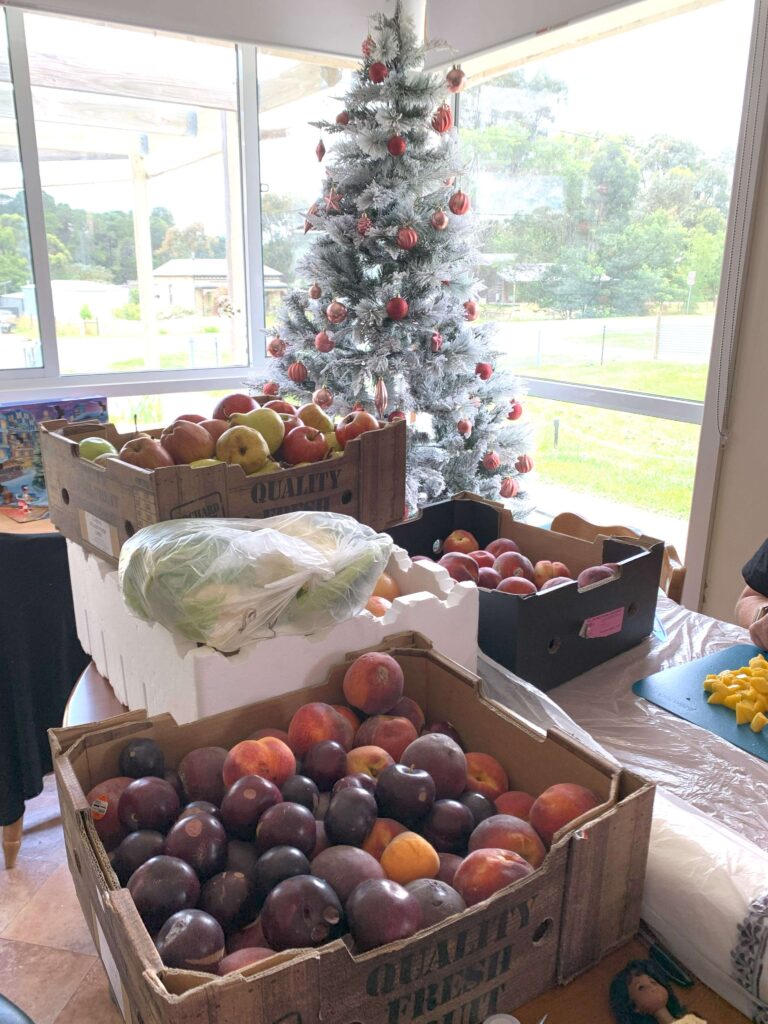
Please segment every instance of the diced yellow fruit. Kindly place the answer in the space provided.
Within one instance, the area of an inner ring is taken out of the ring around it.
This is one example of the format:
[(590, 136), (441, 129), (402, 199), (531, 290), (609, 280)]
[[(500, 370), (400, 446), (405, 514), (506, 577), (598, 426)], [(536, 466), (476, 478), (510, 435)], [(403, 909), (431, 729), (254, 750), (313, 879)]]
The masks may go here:
[(742, 695), (737, 693), (728, 695), (724, 698), (723, 703), (726, 707), (731, 709), (735, 709), (738, 704), (742, 702)]
[(713, 684), (713, 692), (718, 692), (726, 695), (732, 691), (733, 687), (721, 681), (719, 681)]
[(735, 709), (737, 725), (743, 725), (751, 722), (755, 714), (755, 710), (752, 704), (746, 702), (742, 702), (737, 704)]
[(759, 696), (754, 700), (753, 704), (755, 712), (765, 712), (768, 708), (768, 701), (764, 696)]
[(703, 688), (705, 692), (713, 692), (715, 688), (714, 682), (708, 678), (704, 680)]
[(753, 732), (757, 733), (761, 732), (768, 723), (768, 719), (765, 714), (759, 711), (753, 718), (750, 726)]
[(726, 698), (726, 694), (718, 691), (711, 693), (707, 700), (708, 704), (723, 704)]
[(751, 683), (753, 689), (761, 694), (768, 694), (768, 677), (762, 676), (753, 676)]
[(768, 662), (762, 654), (760, 654), (750, 659), (748, 665), (753, 668), (756, 667), (768, 667)]
[(719, 674), (721, 680), (726, 683), (729, 683), (733, 681), (735, 673), (729, 670), (725, 670)]

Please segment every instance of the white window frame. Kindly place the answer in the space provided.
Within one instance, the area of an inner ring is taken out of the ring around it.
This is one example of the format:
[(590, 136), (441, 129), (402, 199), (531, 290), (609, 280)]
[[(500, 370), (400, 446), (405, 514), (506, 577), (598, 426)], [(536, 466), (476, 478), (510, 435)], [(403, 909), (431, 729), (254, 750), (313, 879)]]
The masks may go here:
[(117, 396), (228, 389), (243, 386), (247, 378), (266, 372), (263, 267), (261, 232), (257, 58), (256, 46), (236, 46), (238, 74), (238, 114), (243, 205), (243, 238), (246, 291), (246, 325), (247, 363), (238, 367), (140, 371), (65, 375), (60, 373), (37, 144), (23, 10), (6, 7), (10, 67), (15, 99), (20, 157), (26, 201), (32, 266), (35, 285), (43, 367), (0, 370), (0, 400), (24, 402), (56, 397)]

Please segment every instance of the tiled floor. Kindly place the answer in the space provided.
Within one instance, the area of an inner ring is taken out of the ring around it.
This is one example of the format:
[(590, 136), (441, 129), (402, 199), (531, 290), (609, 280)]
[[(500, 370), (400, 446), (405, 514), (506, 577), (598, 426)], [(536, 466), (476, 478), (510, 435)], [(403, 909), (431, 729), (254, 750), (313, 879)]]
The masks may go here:
[(122, 1017), (111, 1001), (107, 980), (78, 904), (67, 865), (57, 796), (53, 776), (48, 776), (42, 795), (27, 803), (22, 846), (16, 867), (9, 871), (0, 868), (0, 992), (20, 1007), (38, 1024), (121, 1024)]

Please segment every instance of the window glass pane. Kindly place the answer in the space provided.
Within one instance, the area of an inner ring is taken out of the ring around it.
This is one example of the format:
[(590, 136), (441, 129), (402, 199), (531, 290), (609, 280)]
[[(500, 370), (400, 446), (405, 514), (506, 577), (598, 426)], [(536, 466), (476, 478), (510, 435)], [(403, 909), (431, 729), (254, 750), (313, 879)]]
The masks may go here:
[(248, 360), (245, 319), (242, 213), (237, 112), (237, 67), (235, 46), (31, 13), (25, 17), (60, 363), (63, 374), (245, 365)]
[(529, 397), (524, 404), (535, 425), (537, 478), (534, 490), (538, 511), (549, 519), (562, 511), (574, 511), (596, 524), (622, 524), (674, 544), (682, 557), (685, 550), (699, 436), (699, 427), (695, 425)]
[(518, 373), (698, 400), (704, 396), (745, 78), (753, 5), (752, 0), (723, 0), (517, 67), (468, 89), (461, 96), (460, 126), (477, 207), (488, 228), (484, 246), (485, 318), (499, 322), (499, 342)]
[[(262, 188), (262, 228), (266, 314), (267, 327), (273, 324), (283, 295), (294, 283), (296, 260), (304, 250), (310, 238), (304, 234), (304, 214), (320, 194), (325, 168), (314, 154), (321, 132), (309, 122), (324, 120), (334, 121), (343, 106), (341, 100), (348, 85), (345, 76), (350, 73), (306, 59), (277, 55), (259, 50), (258, 56), (260, 164)], [(332, 140), (325, 138), (325, 145), (330, 148)]]
[(13, 86), (11, 82), (5, 16), (4, 11), (0, 16), (0, 370), (42, 367), (43, 360), (37, 319), (33, 276), (31, 266), (25, 195), (20, 160)]
[(233, 390), (232, 389), (221, 391), (206, 391), (167, 393), (114, 397), (108, 398), (108, 414), (110, 422), (114, 423), (121, 434), (137, 430), (166, 427), (179, 416), (193, 413), (206, 417), (210, 417), (218, 401)]

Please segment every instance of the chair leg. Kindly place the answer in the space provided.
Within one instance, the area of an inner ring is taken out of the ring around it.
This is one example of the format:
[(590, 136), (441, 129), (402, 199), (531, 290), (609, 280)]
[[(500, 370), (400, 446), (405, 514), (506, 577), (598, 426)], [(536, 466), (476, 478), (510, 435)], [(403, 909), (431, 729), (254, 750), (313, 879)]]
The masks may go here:
[(14, 868), (21, 845), (23, 826), (23, 816), (12, 823), (3, 827), (2, 834), (2, 843), (5, 865), (6, 869)]

